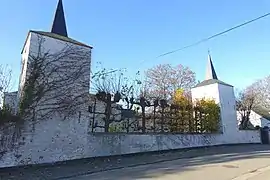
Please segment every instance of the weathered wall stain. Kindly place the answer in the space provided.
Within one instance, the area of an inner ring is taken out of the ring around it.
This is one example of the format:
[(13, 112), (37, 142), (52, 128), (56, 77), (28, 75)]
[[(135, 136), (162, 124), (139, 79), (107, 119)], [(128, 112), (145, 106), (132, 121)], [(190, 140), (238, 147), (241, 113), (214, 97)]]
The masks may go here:
[(31, 126), (23, 131), (21, 137), (20, 141), (18, 141), (16, 148), (11, 148), (11, 145), (0, 148), (0, 167), (5, 167), (28, 164), (51, 163), (59, 161), (90, 157), (116, 155), (143, 152), (185, 148), (202, 146), (206, 146), (223, 144), (246, 143), (260, 143), (260, 136), (258, 131), (238, 131), (233, 134), (151, 134), (135, 134), (113, 133), (108, 134), (104, 133), (89, 133), (88, 128), (89, 119), (81, 120), (79, 124), (76, 118), (65, 121), (52, 120), (48, 121), (42, 121), (35, 124), (35, 131), (32, 132)]

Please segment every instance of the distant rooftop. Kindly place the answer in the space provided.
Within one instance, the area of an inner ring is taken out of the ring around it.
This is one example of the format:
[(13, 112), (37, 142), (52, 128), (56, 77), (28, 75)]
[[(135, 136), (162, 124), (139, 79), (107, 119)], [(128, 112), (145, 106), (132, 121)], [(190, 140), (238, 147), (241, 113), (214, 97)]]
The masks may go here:
[(252, 110), (263, 117), (264, 118), (270, 121), (270, 109), (267, 109), (263, 107), (254, 107)]

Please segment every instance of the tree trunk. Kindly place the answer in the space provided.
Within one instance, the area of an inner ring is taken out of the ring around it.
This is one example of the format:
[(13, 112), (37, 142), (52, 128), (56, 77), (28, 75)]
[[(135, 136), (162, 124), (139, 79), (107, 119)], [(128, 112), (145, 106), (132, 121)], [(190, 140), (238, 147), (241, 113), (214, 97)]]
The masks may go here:
[(126, 126), (127, 133), (129, 133), (129, 129), (130, 125), (129, 122), (130, 124), (130, 119), (128, 117), (127, 122), (127, 128)]
[(154, 111), (153, 124), (154, 132), (156, 132), (156, 107), (154, 107)]
[(105, 132), (109, 132), (110, 121), (111, 113), (111, 102), (109, 99), (106, 104), (105, 115)]
[(145, 106), (142, 106), (142, 133), (145, 133), (146, 131), (146, 123), (145, 110)]
[(161, 132), (164, 132), (164, 108), (162, 106), (162, 112), (161, 116), (162, 114), (161, 119)]
[(242, 120), (240, 125), (242, 128), (243, 129), (247, 129), (248, 127), (249, 120), (250, 112), (247, 112), (247, 114), (246, 112), (244, 116), (242, 116)]

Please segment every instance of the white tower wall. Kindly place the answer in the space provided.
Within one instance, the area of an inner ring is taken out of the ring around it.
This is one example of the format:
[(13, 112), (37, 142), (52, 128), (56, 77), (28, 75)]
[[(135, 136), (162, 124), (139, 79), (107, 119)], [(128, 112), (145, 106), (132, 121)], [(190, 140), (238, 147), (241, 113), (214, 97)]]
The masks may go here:
[(195, 104), (196, 100), (199, 100), (205, 98), (207, 99), (211, 99), (215, 100), (216, 103), (218, 103), (220, 102), (219, 91), (218, 84), (216, 83), (214, 84), (208, 84), (210, 85), (196, 87), (191, 89), (192, 95), (192, 100)]
[[(43, 57), (45, 53), (51, 54), (43, 61), (46, 66), (44, 73), (46, 74), (48, 83), (53, 82), (59, 81), (59, 84), (62, 83), (60, 80), (66, 77), (70, 77), (72, 78), (65, 78), (67, 79), (63, 85), (53, 90), (46, 93), (42, 98), (39, 105), (44, 107), (54, 108), (49, 105), (57, 104), (57, 99), (52, 97), (59, 93), (59, 98), (63, 95), (71, 98), (75, 98), (86, 94), (85, 99), (88, 96), (90, 87), (90, 76), (91, 54), (91, 48), (84, 46), (61, 40), (37, 33), (33, 32), (30, 32), (23, 51), (22, 56), (23, 67), (20, 80), (19, 95), (20, 99), (21, 91), (25, 84), (26, 79), (29, 77), (30, 73), (29, 66), (32, 62), (34, 57), (38, 56)], [(53, 68), (59, 68), (55, 74)], [(77, 77), (71, 77), (74, 73)], [(87, 111), (87, 106), (84, 106), (85, 110)], [(69, 92), (69, 97), (65, 93)], [(67, 51), (68, 48), (72, 49), (69, 51)], [(66, 53), (70, 53), (70, 55), (66, 55)], [(42, 38), (42, 44), (40, 43)]]
[(18, 100), (20, 99), (21, 95), (22, 88), (24, 87), (27, 74), (27, 70), (28, 58), (30, 50), (31, 49), (33, 48), (30, 46), (34, 43), (31, 43), (32, 37), (32, 33), (29, 33), (27, 38), (23, 49), (21, 55), (22, 59), (21, 60), (21, 72), (19, 81), (18, 96)]
[(220, 103), (219, 103), (221, 110), (221, 119), (223, 128), (223, 132), (229, 135), (231, 135), (238, 131), (237, 119), (236, 110), (236, 101), (234, 93), (234, 90), (232, 86), (222, 85), (224, 84), (218, 84), (219, 95), (220, 99)]
[(232, 86), (229, 86), (218, 83), (213, 83), (215, 84), (211, 84), (203, 86), (196, 87), (192, 89), (192, 100), (195, 104), (196, 100), (197, 100), (205, 98), (208, 99), (213, 99), (220, 106), (221, 120), (221, 128), (220, 130), (224, 133), (229, 133), (237, 131), (237, 122), (235, 104), (235, 100), (233, 88)]

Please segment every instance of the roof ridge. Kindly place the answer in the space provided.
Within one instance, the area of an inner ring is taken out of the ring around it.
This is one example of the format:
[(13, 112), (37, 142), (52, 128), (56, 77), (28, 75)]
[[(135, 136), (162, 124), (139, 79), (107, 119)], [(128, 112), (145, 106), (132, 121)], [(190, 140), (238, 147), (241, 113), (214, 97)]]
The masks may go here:
[(228, 86), (233, 87), (233, 85), (231, 85), (220, 80), (216, 79), (206, 79), (208, 80), (204, 80), (196, 85), (195, 87), (199, 87), (208, 85), (216, 83)]
[(30, 32), (36, 33), (52, 38), (57, 39), (68, 42), (75, 44), (80, 45), (91, 48), (92, 49), (93, 47), (91, 46), (76, 40), (72, 38), (60, 35), (55, 33), (43, 31), (40, 31), (30, 30)]

